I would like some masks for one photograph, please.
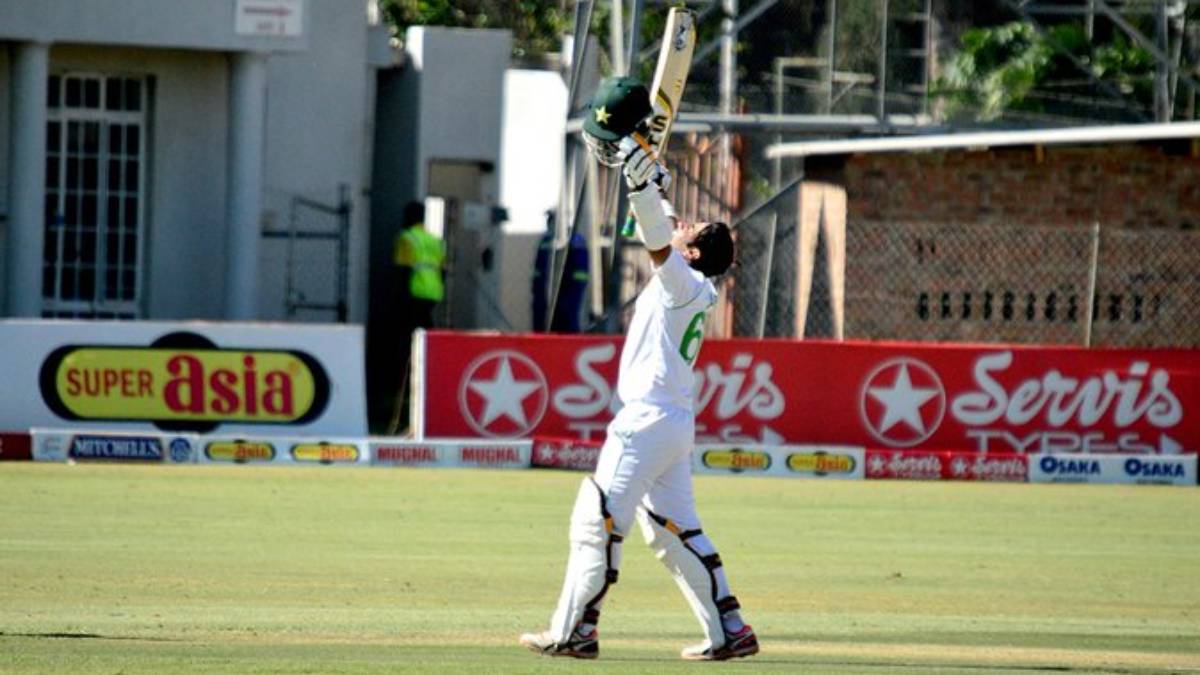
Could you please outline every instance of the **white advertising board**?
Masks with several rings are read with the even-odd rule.
[[[363,333],[361,326],[302,324],[32,320],[0,320],[0,429],[57,428],[102,429],[159,433],[184,432],[195,433],[357,436],[366,435]]]
[[[780,477],[830,479],[863,479],[865,468],[865,449],[860,447],[813,445],[736,445],[698,445],[693,452],[693,468],[695,473],[714,474],[764,475]]]
[[[1055,482],[1140,484],[1197,485],[1197,456],[1193,454],[1183,455],[1117,454],[1042,454],[1029,457],[1029,482],[1048,483]]]
[[[365,464],[369,462],[368,445],[362,438],[292,437],[259,435],[205,435],[198,437],[197,459],[202,463],[267,464],[317,465],[329,466]]]
[[[480,441],[472,439],[446,439],[419,441],[403,438],[374,438],[369,441],[372,465],[381,466],[434,467],[459,467],[505,469],[526,469],[531,467],[532,441],[526,440],[500,441]]]
[[[35,428],[30,431],[32,456],[35,461],[103,461],[191,463],[197,461],[198,446],[195,434],[121,432],[101,429],[57,429]]]

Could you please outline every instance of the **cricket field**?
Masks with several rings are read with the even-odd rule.
[[[684,663],[676,654],[701,633],[673,582],[634,532],[627,540],[621,578],[604,605],[600,660],[590,663],[538,657],[517,645],[519,632],[544,629],[557,596],[565,564],[567,520],[581,474],[535,471],[0,463],[0,672],[93,673],[682,672],[720,670],[832,673],[1200,673],[1200,489],[1172,487],[829,481],[736,477],[697,477],[699,509],[763,649],[758,656],[725,664]]]

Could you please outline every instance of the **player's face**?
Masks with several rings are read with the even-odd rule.
[[[708,223],[691,223],[681,220],[677,220],[672,238],[672,247],[679,251],[685,260],[691,261],[700,257],[700,251],[691,246],[697,235]]]

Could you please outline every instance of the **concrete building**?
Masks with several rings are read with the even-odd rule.
[[[196,0],[184,3],[155,0],[0,0],[0,191],[0,294],[4,316],[60,316],[171,319],[217,319],[336,318],[333,310],[304,314],[300,300],[332,309],[340,299],[349,321],[366,320],[366,253],[376,68],[392,64],[387,32],[364,0]],[[337,232],[344,216],[346,264],[339,268],[333,239],[299,246],[264,237],[264,230],[285,230],[291,225]],[[288,274],[289,261],[308,270],[308,274]],[[300,281],[317,281],[307,296]]]

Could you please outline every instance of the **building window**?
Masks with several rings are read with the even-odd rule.
[[[145,220],[147,81],[145,77],[83,73],[54,74],[49,78],[48,103],[44,262],[43,267],[43,317],[134,319],[140,317]]]

